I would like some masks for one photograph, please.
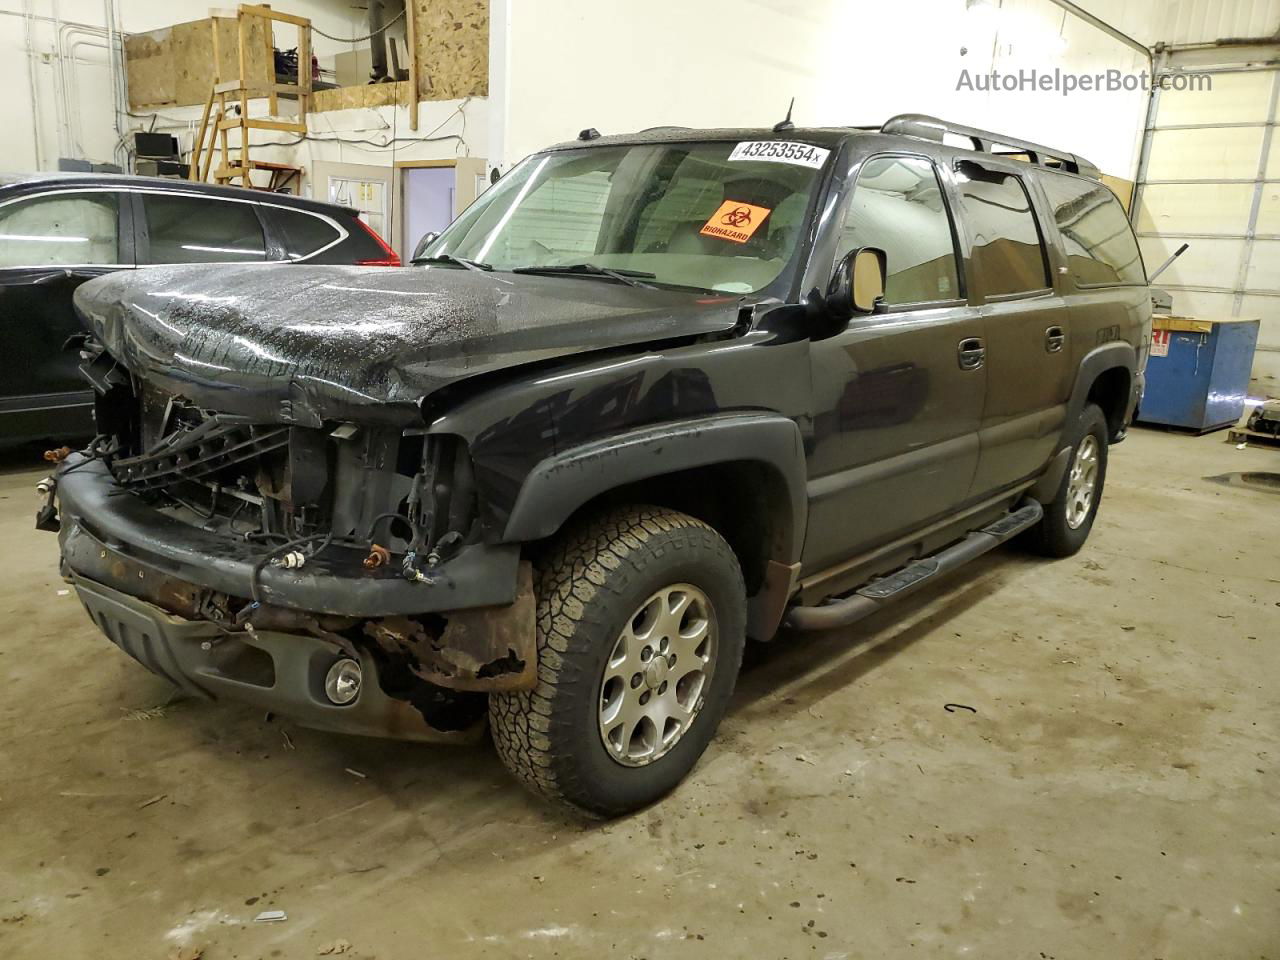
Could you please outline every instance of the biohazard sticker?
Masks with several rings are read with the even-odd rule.
[[[703,235],[716,237],[738,243],[744,243],[751,238],[771,212],[770,208],[761,207],[737,201],[727,200],[713,214],[699,232]]]

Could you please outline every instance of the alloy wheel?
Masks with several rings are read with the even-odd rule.
[[[716,664],[717,623],[714,609],[706,593],[689,583],[666,586],[652,594],[626,622],[606,662],[599,697],[599,731],[607,752],[616,762],[628,766],[644,766],[669,752],[691,727],[702,705],[704,692]]]

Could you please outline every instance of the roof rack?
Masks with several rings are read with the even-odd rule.
[[[1101,174],[1096,166],[1078,155],[1032,142],[981,129],[954,123],[923,114],[901,114],[885,122],[880,129],[883,133],[910,136],[942,143],[947,133],[970,139],[975,151],[995,154],[993,147],[997,145],[1014,147],[1026,153],[1031,163],[1100,179]]]

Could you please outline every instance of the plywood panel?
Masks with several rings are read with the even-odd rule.
[[[488,92],[488,49],[489,17],[488,0],[411,0],[415,5],[420,96],[425,100],[455,99],[470,96],[486,96]]]
[[[125,39],[125,63],[130,105],[133,109],[204,104],[214,77],[213,46],[210,19],[175,24],[171,27],[145,34],[132,35]],[[220,18],[216,20],[219,32],[219,77],[224,81],[238,78],[238,36],[235,18]],[[252,17],[249,22],[249,44],[247,64],[251,86],[265,84],[269,67],[265,50],[264,21]]]
[[[1101,178],[1103,183],[1111,189],[1116,195],[1126,212],[1130,210],[1134,187],[1133,181],[1108,175],[1102,173]]]
[[[135,109],[149,105],[174,104],[175,78],[171,29],[166,28],[146,33],[126,36],[123,43],[130,106]]]
[[[368,84],[316,91],[313,95],[310,110],[316,112],[363,108],[399,104],[408,106],[410,95],[408,80],[394,83]]]

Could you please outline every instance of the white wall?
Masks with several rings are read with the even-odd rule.
[[[0,0],[0,86],[7,94],[0,102],[0,130],[4,131],[5,150],[0,151],[0,171],[55,169],[59,155],[112,162],[119,138],[112,103],[112,87],[104,36],[110,5],[102,0]],[[115,0],[116,29],[128,32],[143,32],[209,16],[211,0]],[[308,0],[297,5],[275,4],[312,18],[314,26],[340,38],[365,34],[364,13],[348,0]],[[353,45],[337,43],[316,35],[312,46],[322,60]],[[122,131],[148,123],[150,118],[122,118]]]
[[[628,132],[654,125],[761,126],[780,120],[792,95],[796,97],[794,120],[799,125],[872,124],[902,112],[921,112],[1018,135],[1082,154],[1113,175],[1133,178],[1146,97],[1141,93],[989,93],[956,91],[962,67],[974,73],[1031,67],[1093,73],[1112,68],[1135,72],[1146,67],[1143,55],[1081,22],[1047,0],[703,0],[654,0],[640,5],[629,0],[492,0],[491,85],[494,154],[508,164],[543,146],[573,137],[582,128],[595,126],[603,133]],[[1150,8],[1152,0],[1115,0],[1113,6]]]

